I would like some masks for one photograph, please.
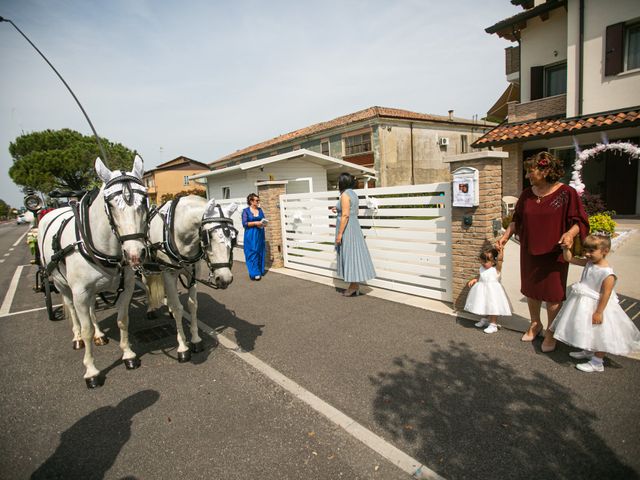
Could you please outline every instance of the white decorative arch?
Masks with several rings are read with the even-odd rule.
[[[612,143],[598,143],[595,147],[579,152],[573,165],[574,168],[572,174],[570,185],[577,191],[579,195],[583,194],[585,187],[584,183],[582,182],[581,171],[585,162],[591,158],[605,151],[611,151],[629,154],[630,158],[640,159],[640,147],[628,142],[616,142]]]

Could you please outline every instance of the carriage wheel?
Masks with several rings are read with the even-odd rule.
[[[59,320],[56,316],[56,312],[54,312],[52,303],[51,292],[51,283],[46,275],[42,275],[41,277],[43,290],[45,295],[45,302],[49,320],[54,321]]]

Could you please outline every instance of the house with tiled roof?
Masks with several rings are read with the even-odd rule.
[[[565,182],[569,183],[577,148],[583,151],[599,142],[627,141],[640,145],[640,2],[636,0],[617,0],[613,2],[594,0],[510,0],[512,4],[522,7],[522,11],[487,28],[486,32],[513,42],[506,50],[506,78],[519,94],[520,99],[508,101],[505,93],[491,109],[493,116],[499,111],[506,117],[501,124],[473,143],[473,147],[499,149],[509,152],[509,159],[503,162],[503,195],[518,195],[527,184],[522,167],[523,161],[536,152],[547,150],[564,160]],[[588,192],[601,195],[608,208],[620,214],[640,214],[639,177],[638,162],[618,153],[604,152],[584,165],[581,176]]]
[[[207,164],[182,156],[176,158],[158,165],[153,169],[145,171],[143,179],[148,192],[150,202],[155,205],[162,203],[163,196],[168,194],[175,195],[184,191],[196,190],[204,191],[206,188],[188,177],[211,170]]]
[[[209,164],[214,172],[199,177],[208,179],[210,197],[218,198],[244,196],[248,184],[253,185],[256,181],[289,180],[287,187],[296,192],[336,189],[340,171],[350,171],[360,177],[361,182],[368,181],[370,186],[391,186],[449,181],[449,166],[442,161],[447,155],[469,152],[473,143],[497,124],[491,122],[455,117],[452,109],[446,117],[398,109],[375,106],[305,127],[241,149]],[[322,164],[327,179],[315,177],[305,171]],[[295,182],[295,178],[309,178],[307,188]],[[248,165],[253,167],[251,175],[241,173]],[[278,161],[262,161],[271,158]],[[314,175],[325,174],[314,171]]]

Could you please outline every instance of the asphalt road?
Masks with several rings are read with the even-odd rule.
[[[609,357],[603,374],[586,374],[576,370],[565,346],[550,354],[540,354],[540,340],[528,345],[519,341],[520,333],[503,330],[494,335],[485,335],[468,321],[366,296],[344,299],[330,287],[271,272],[260,282],[249,282],[243,263],[236,263],[234,283],[225,291],[200,288],[200,318],[206,330],[217,332],[386,441],[446,478],[638,478],[640,474],[640,412],[640,362],[627,358]],[[114,309],[99,310],[98,317],[112,342],[96,349],[96,364],[106,375],[104,387],[88,391],[83,381],[82,353],[71,350],[71,332],[67,321],[49,322],[44,311],[15,313],[44,306],[43,296],[30,291],[35,267],[24,267],[10,313],[0,318],[0,452],[0,478],[164,479],[178,477],[212,479],[410,479],[409,475],[265,376],[224,345],[213,348],[212,335],[204,335],[208,348],[186,364],[177,364],[170,317],[146,320],[142,296],[136,295],[131,311],[134,348],[140,355],[143,367],[128,372],[121,363]],[[5,293],[18,266],[28,264],[29,256],[25,242],[8,251],[27,228],[5,223],[0,228],[0,289]]]

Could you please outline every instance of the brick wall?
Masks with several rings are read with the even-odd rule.
[[[282,236],[281,220],[279,200],[280,195],[285,194],[286,182],[278,181],[269,181],[267,182],[259,182],[256,184],[261,205],[264,213],[269,222],[265,229],[266,249],[266,260],[267,268],[279,268],[284,266]]]
[[[523,183],[522,145],[521,142],[517,144],[511,144],[503,146],[503,151],[508,152],[510,158],[502,160],[502,196],[506,195],[519,197]]]
[[[508,102],[508,123],[512,123],[548,117],[555,116],[566,115],[566,94],[563,94],[523,103],[513,102]]]
[[[468,292],[467,282],[478,274],[479,264],[478,257],[484,245],[493,245],[497,239],[496,233],[493,229],[493,220],[501,219],[502,177],[502,158],[485,158],[477,160],[467,160],[449,164],[451,171],[463,166],[479,169],[479,206],[470,208],[466,207],[452,207],[452,214],[452,288],[454,309],[463,310]],[[463,224],[463,219],[464,215],[473,215],[473,224],[467,228]]]

